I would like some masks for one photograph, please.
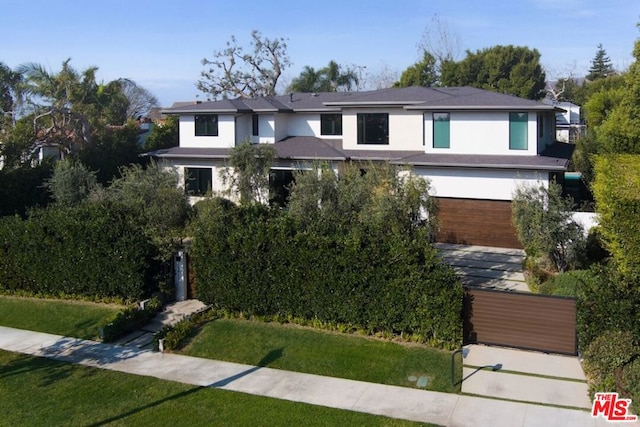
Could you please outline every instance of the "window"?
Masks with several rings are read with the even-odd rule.
[[[253,114],[252,117],[252,135],[254,136],[258,136],[259,134],[259,115],[255,114]]]
[[[450,113],[433,113],[433,148],[450,148]]]
[[[342,114],[321,114],[321,135],[342,135]]]
[[[218,136],[218,115],[195,115],[195,136]]]
[[[185,189],[188,195],[197,196],[202,196],[212,189],[212,168],[185,168]]]
[[[357,144],[389,144],[388,115],[387,113],[357,113]]]
[[[538,136],[539,138],[543,138],[544,136],[544,121],[545,117],[544,116],[542,113],[538,113],[537,117],[538,125]]]
[[[514,150],[528,150],[528,113],[517,112],[513,112],[509,114],[510,131],[509,136],[509,149]]]

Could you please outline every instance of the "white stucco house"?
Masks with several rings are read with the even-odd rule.
[[[185,183],[185,188],[194,195],[200,195],[209,188],[215,192],[223,190],[218,171],[225,163],[229,149],[247,139],[255,143],[275,145],[278,158],[273,170],[280,181],[290,179],[292,171],[311,161],[321,160],[335,163],[357,161],[385,161],[410,167],[418,175],[430,179],[434,197],[438,199],[441,227],[440,240],[458,243],[513,247],[519,246],[511,221],[511,199],[515,188],[521,184],[561,180],[568,166],[573,146],[556,141],[556,106],[469,87],[436,88],[410,87],[361,92],[331,93],[296,93],[268,98],[199,102],[162,111],[179,116],[179,146],[148,154],[177,169]]]

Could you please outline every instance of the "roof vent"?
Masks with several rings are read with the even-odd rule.
[[[316,93],[311,93],[311,97],[316,97],[319,95]]]
[[[293,93],[291,93],[289,94],[290,100],[290,102],[293,102]]]

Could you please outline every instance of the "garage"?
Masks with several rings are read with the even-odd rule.
[[[516,231],[511,222],[511,202],[502,200],[491,200],[448,198],[438,197],[437,202],[438,209],[437,214],[440,224],[440,231],[437,238],[438,242],[473,245],[513,248],[523,248],[518,240]]]

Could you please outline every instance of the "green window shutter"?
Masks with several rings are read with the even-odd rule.
[[[528,113],[512,112],[509,116],[510,131],[509,136],[509,149],[514,150],[528,150]]]
[[[450,148],[450,117],[449,113],[433,113],[433,148]]]

